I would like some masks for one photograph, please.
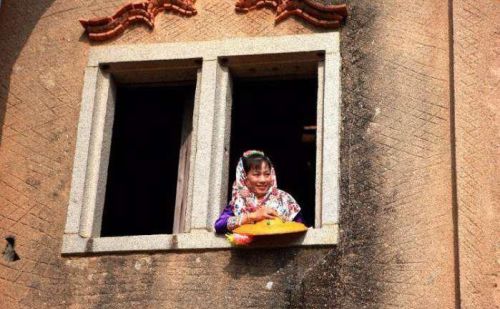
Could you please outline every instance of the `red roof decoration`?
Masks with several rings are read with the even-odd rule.
[[[123,6],[114,14],[108,17],[91,19],[85,20],[80,18],[80,22],[85,29],[90,40],[97,41],[102,41],[110,39],[122,33],[131,23],[141,22],[146,24],[149,28],[153,28],[156,15],[164,11],[172,11],[183,16],[194,16],[197,12],[194,6],[194,0],[148,0],[136,3],[130,3]]]
[[[278,23],[293,15],[297,16],[312,24],[312,25],[324,28],[333,29],[339,28],[344,19],[347,17],[347,7],[345,4],[333,5],[326,5],[320,4],[312,0],[237,0],[236,7],[236,12],[246,13],[252,10],[266,7],[277,11],[275,21]]]

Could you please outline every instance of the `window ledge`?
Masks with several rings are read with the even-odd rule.
[[[106,253],[158,251],[191,250],[216,249],[221,249],[232,248],[224,236],[203,230],[190,232],[186,233],[171,235],[153,235],[91,238],[83,238],[76,234],[66,234],[63,239],[62,254],[64,255],[94,253]],[[317,246],[334,245],[338,243],[338,225],[330,225],[317,229],[309,228],[306,234],[290,236],[284,244],[281,240],[279,244],[271,239],[264,241],[260,241],[256,244],[249,247],[250,248],[282,247],[305,246]]]

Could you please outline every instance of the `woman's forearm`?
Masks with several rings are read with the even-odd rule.
[[[228,231],[232,231],[238,227],[245,224],[249,224],[254,223],[254,221],[252,215],[248,213],[244,213],[244,214],[237,216],[232,216],[228,218],[227,223],[227,229]]]
[[[253,213],[245,213],[239,216],[235,216],[230,206],[228,204],[223,211],[220,216],[216,221],[214,225],[216,233],[221,234],[232,232],[236,228],[244,224],[254,223],[255,219]]]

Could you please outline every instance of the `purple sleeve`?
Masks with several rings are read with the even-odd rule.
[[[298,211],[300,212],[298,213],[297,214],[294,218],[293,221],[301,223],[304,223],[303,214],[302,216],[302,211]]]
[[[219,217],[216,221],[214,225],[216,233],[220,234],[224,234],[229,232],[227,229],[227,222],[230,217],[234,216],[234,214],[230,206],[231,205],[227,205]]]

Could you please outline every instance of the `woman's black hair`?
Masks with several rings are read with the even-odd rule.
[[[267,156],[260,153],[253,153],[251,154],[243,157],[242,162],[243,160],[243,165],[245,172],[246,173],[247,173],[252,169],[260,169],[261,166],[264,161],[268,166],[271,169],[273,165],[272,164],[271,160]]]

